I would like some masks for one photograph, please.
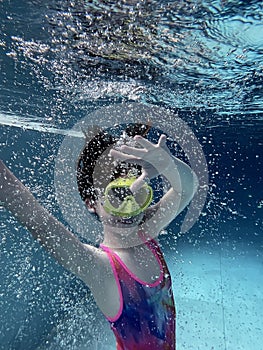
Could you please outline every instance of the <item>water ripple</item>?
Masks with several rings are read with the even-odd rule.
[[[227,110],[252,111],[255,107],[259,113],[263,111],[262,89],[263,9],[261,1],[211,1],[131,1],[59,1],[51,0],[44,4],[38,0],[32,1],[27,0],[23,7],[15,1],[3,7],[2,35],[0,42],[0,49],[3,55],[3,79],[13,78],[4,71],[12,61],[27,74],[33,75],[46,91],[55,91],[66,99],[74,104],[92,100],[121,98],[132,100],[152,101],[177,107],[187,107],[191,104],[193,108],[200,108],[200,105],[223,112],[222,100],[226,101]],[[174,85],[180,94],[172,93]],[[189,91],[198,98],[189,98]],[[16,75],[13,80],[17,82]]]

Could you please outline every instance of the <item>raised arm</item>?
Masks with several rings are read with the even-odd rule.
[[[151,219],[146,221],[145,228],[148,232],[155,236],[175,218],[189,203],[193,197],[198,187],[198,181],[196,175],[189,166],[177,158],[172,156],[166,144],[166,139],[165,135],[162,135],[159,140],[158,144],[154,144],[140,136],[135,136],[135,139],[142,148],[123,146],[116,150],[111,151],[111,154],[117,159],[126,161],[142,165],[143,173],[133,185],[132,190],[138,188],[146,177],[152,178],[158,175],[163,175],[167,179],[171,186],[167,192],[155,206],[155,213]],[[153,211],[153,207],[149,210]]]
[[[167,179],[171,186],[167,192],[156,205],[158,209],[154,221],[158,222],[153,226],[160,230],[164,228],[178,215],[182,212],[192,199],[198,187],[198,180],[196,175],[188,165],[177,158],[170,155],[171,160],[169,162],[167,167],[163,168],[160,173]]]
[[[83,244],[61,223],[44,208],[35,198],[31,193],[15,176],[5,165],[0,159],[0,200],[6,209],[8,209],[20,223],[30,231],[33,236],[45,249],[49,251],[58,262],[67,269],[81,278],[88,284],[92,282],[89,278],[94,274],[87,275],[87,270],[97,264],[95,248]]]

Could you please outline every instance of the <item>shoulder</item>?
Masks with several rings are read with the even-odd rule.
[[[114,279],[114,277],[110,260],[106,251],[99,247],[95,247],[91,245],[85,244],[84,245],[85,256],[81,263],[79,267],[78,277],[80,277],[89,288],[95,293],[102,285],[105,281],[109,281],[109,279]]]
[[[119,284],[117,280],[109,258],[108,253],[101,248],[97,248],[89,245],[85,245],[85,247],[89,253],[89,255],[93,255],[94,257],[93,267],[91,269],[86,267],[86,275],[82,276],[82,279],[87,285],[89,287],[98,306],[102,312],[106,317],[114,317],[117,313],[120,307],[120,300],[121,300]],[[90,269],[92,271],[90,274]]]

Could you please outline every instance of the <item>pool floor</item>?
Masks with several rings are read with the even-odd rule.
[[[197,249],[191,245],[185,245],[178,248],[180,257],[179,261],[170,255],[168,259],[173,276],[174,293],[177,306],[177,350],[263,350],[262,338],[263,334],[263,253],[254,248],[249,248],[247,244],[226,242],[217,247],[204,247]]]

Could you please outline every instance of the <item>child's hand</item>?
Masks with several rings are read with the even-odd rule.
[[[131,190],[133,191],[141,187],[145,178],[153,178],[159,175],[165,171],[165,170],[173,160],[169,150],[166,144],[166,136],[162,135],[159,140],[158,144],[154,144],[141,136],[137,135],[133,138],[142,148],[131,147],[126,145],[124,145],[116,149],[111,150],[110,155],[116,159],[122,161],[126,161],[130,163],[134,163],[143,166],[142,175],[136,180],[132,186]]]

